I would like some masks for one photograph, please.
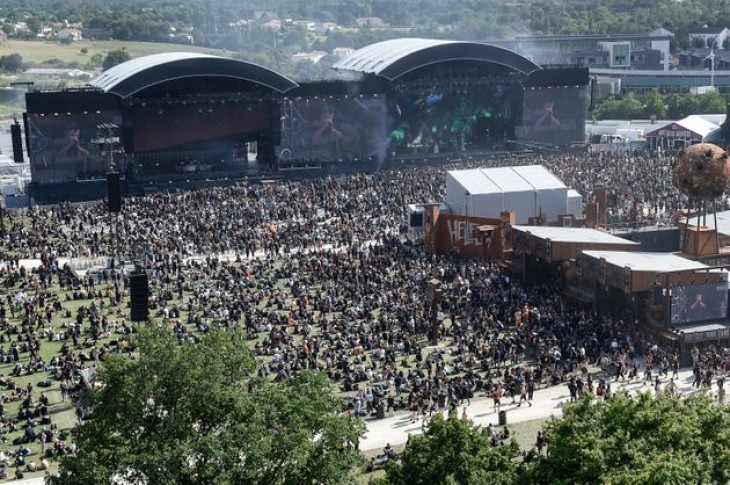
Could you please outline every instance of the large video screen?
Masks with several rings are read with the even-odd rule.
[[[109,160],[102,152],[105,144],[99,140],[109,136],[108,131],[98,129],[101,124],[114,124],[120,127],[113,136],[121,136],[121,114],[115,111],[100,111],[96,112],[51,114],[29,113],[27,117],[29,140],[32,181],[40,184],[51,183],[64,183],[84,179],[100,177],[107,172]]]
[[[272,127],[272,104],[267,102],[247,101],[234,102],[230,101],[214,103],[190,100],[183,105],[181,101],[177,101],[173,104],[137,105],[129,110],[128,115],[131,119],[134,135],[131,145],[135,152],[167,152],[181,149],[183,146],[204,144],[215,145],[216,141],[233,138],[246,139],[250,136],[267,131]]]
[[[586,93],[586,87],[552,87],[529,89],[524,90],[522,121],[516,128],[517,139],[524,142],[559,144],[579,143],[585,141]]]
[[[285,100],[282,107],[281,128],[281,144],[277,149],[279,161],[298,160],[313,160],[330,161],[373,158],[381,160],[385,157],[387,146],[387,110],[385,95],[372,96],[295,98]]]
[[[508,85],[478,86],[455,88],[440,86],[406,93],[395,98],[393,111],[394,121],[389,137],[390,147],[394,150],[420,150],[425,152],[458,151],[483,146],[510,138],[514,119],[512,100],[512,87]]]
[[[675,325],[708,320],[719,320],[727,318],[728,286],[726,282],[714,284],[704,284],[678,287],[673,289],[671,304],[671,322]]]

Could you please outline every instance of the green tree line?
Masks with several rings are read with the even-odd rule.
[[[730,25],[730,9],[726,0],[599,0],[592,2],[581,0],[538,0],[506,3],[495,0],[468,0],[457,3],[438,0],[404,0],[400,1],[372,0],[349,2],[342,0],[250,0],[243,2],[228,0],[191,0],[176,2],[165,0],[109,0],[105,2],[60,0],[17,0],[0,8],[0,14],[8,24],[24,19],[33,31],[45,22],[58,21],[83,22],[85,27],[107,29],[113,37],[122,40],[156,40],[166,37],[170,27],[191,26],[204,42],[206,35],[212,41],[238,31],[237,20],[253,18],[256,11],[274,12],[282,19],[300,19],[335,22],[346,27],[352,27],[358,17],[376,16],[395,27],[408,28],[429,32],[430,36],[472,40],[496,38],[525,34],[643,33],[659,27],[666,27],[678,34],[679,42],[686,42],[686,26],[695,23],[724,26]]]
[[[727,99],[719,91],[713,91],[703,94],[678,93],[662,96],[655,88],[647,93],[639,94],[632,92],[622,96],[613,96],[605,99],[598,103],[593,112],[593,117],[598,120],[612,119],[679,119],[695,114],[725,114]]]
[[[179,338],[169,326],[152,323],[130,338],[126,352],[104,357],[95,383],[79,399],[85,418],[75,431],[78,453],[62,457],[58,474],[48,479],[51,484],[109,483],[122,479],[131,483],[179,484],[208,483],[289,484],[302,483],[338,484],[354,482],[364,469],[364,461],[356,448],[365,426],[343,411],[343,403],[324,374],[309,371],[275,382],[259,376],[244,333],[240,329],[212,330],[200,336],[198,343]],[[437,415],[427,423],[424,434],[411,437],[401,456],[386,463],[386,476],[374,480],[375,484],[411,485],[450,484],[598,483],[631,484],[728,483],[730,479],[730,416],[725,405],[704,394],[681,398],[649,391],[636,397],[620,392],[597,402],[590,395],[575,404],[565,405],[561,418],[552,417],[541,429],[542,438],[533,450],[521,452],[514,441],[494,447],[489,434],[463,417]]]

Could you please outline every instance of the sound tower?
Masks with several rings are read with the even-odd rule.
[[[109,213],[118,213],[121,211],[122,203],[121,192],[120,173],[109,173],[107,176],[107,187],[108,209]]]
[[[21,126],[16,120],[11,126],[11,134],[13,154],[13,158],[15,163],[23,164],[24,160],[21,132]]]
[[[130,291],[131,313],[131,319],[133,322],[146,321],[148,318],[149,310],[149,306],[148,302],[149,294],[148,278],[146,273],[135,273],[130,276]]]

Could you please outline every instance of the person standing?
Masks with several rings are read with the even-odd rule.
[[[96,167],[97,162],[96,158],[92,156],[89,149],[85,147],[81,140],[80,127],[77,122],[69,122],[65,127],[63,135],[55,139],[52,143],[54,182],[59,183],[75,181],[80,173],[96,171],[99,167]]]

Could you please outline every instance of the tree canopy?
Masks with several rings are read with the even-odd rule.
[[[610,483],[615,484],[730,483],[730,415],[725,407],[714,402],[707,396],[680,399],[666,395],[654,397],[646,393],[634,398],[622,393],[599,405],[587,400],[566,408],[563,417],[549,421],[545,428],[549,441],[549,457],[537,461],[527,480],[542,483]]]
[[[107,70],[117,65],[127,61],[131,59],[129,52],[124,49],[111,50],[113,51],[108,52],[103,61],[102,66],[103,70]]]
[[[379,484],[486,483],[506,484],[539,483],[562,484],[589,483],[633,484],[640,483],[661,485],[669,483],[730,483],[730,414],[724,406],[703,395],[683,398],[645,393],[633,398],[625,393],[620,393],[605,402],[597,403],[588,398],[566,407],[562,416],[551,418],[543,427],[542,433],[549,443],[547,456],[530,450],[522,460],[517,453],[517,444],[493,447],[486,435],[467,421],[454,418],[445,419],[439,415],[434,418],[423,435],[411,437],[399,462],[388,462],[386,478],[374,481]]]
[[[599,102],[594,110],[595,119],[649,119],[653,116],[657,119],[668,117],[672,119],[680,119],[693,114],[723,114],[726,109],[726,101],[723,95],[716,91],[711,91],[704,94],[674,93],[666,97],[661,96],[655,88],[647,93],[641,94],[631,92],[626,95],[609,97]]]
[[[103,362],[98,378],[100,385],[83,396],[83,406],[93,410],[92,418],[78,428],[78,456],[63,457],[57,477],[50,479],[54,484],[111,483],[113,477],[124,477],[135,483],[173,484],[200,483],[341,483],[347,480],[359,457],[353,446],[362,430],[362,423],[336,414],[339,401],[324,375],[305,372],[295,379],[274,384],[256,377],[254,363],[242,332],[213,330],[202,337],[200,343],[179,342],[172,330],[154,324],[131,341],[138,349],[138,358],[114,355]]]
[[[512,442],[508,445],[495,447],[490,444],[489,437],[469,421],[452,417],[445,419],[440,413],[430,421],[424,434],[412,437],[399,462],[390,462],[387,471],[387,483],[398,485],[449,483],[461,484],[474,483],[507,484],[515,481],[518,464],[514,459],[518,449],[516,442]]]
[[[0,56],[0,71],[10,73],[14,73],[22,70],[23,66],[23,60],[21,55],[17,53],[15,53],[8,55]]]

